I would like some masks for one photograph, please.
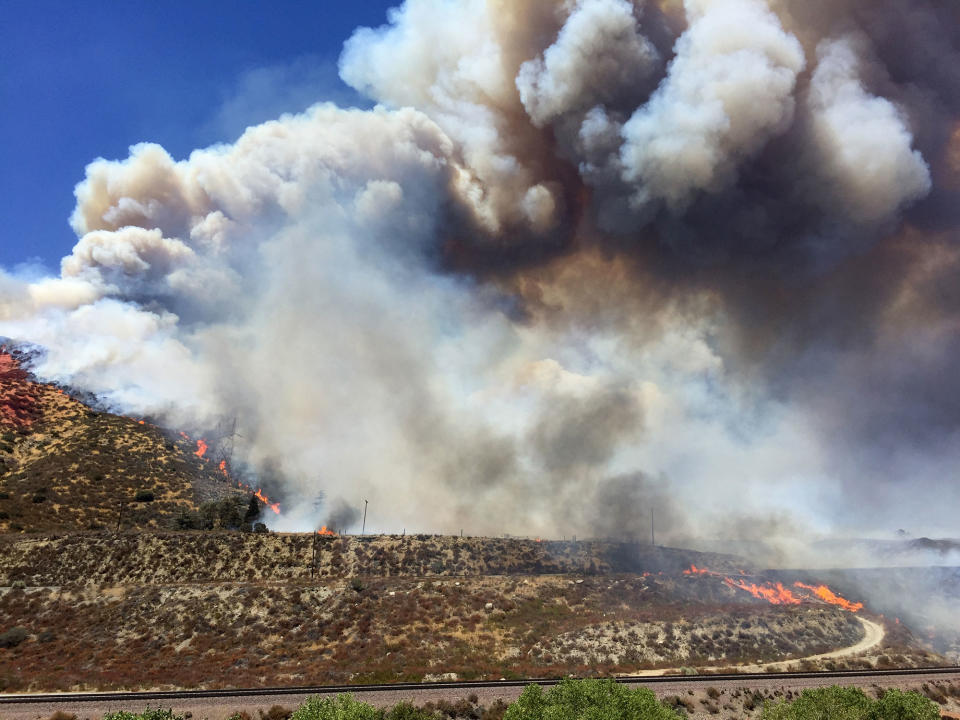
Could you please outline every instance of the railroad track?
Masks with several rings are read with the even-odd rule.
[[[35,694],[0,694],[0,704],[58,703],[82,703],[128,701],[132,704],[147,701],[177,701],[213,698],[225,699],[299,695],[326,695],[342,693],[367,693],[433,690],[471,690],[481,688],[513,688],[536,684],[543,686],[554,686],[561,681],[555,678],[535,678],[526,680],[476,681],[327,686],[312,686],[166,691],[97,692]],[[632,685],[661,684],[665,683],[740,682],[747,684],[754,680],[785,681],[811,679],[897,678],[902,679],[910,676],[939,675],[959,675],[959,667],[946,667],[879,670],[863,670],[824,672],[799,672],[653,676],[630,676],[614,677],[616,681]]]

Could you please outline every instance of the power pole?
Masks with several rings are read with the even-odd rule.
[[[363,536],[365,533],[365,523],[367,512],[367,508],[368,502],[365,498],[364,503],[365,503],[362,527],[361,535]]]
[[[651,535],[651,545],[654,546],[656,545],[655,541],[654,518],[654,513],[651,507],[650,513]]]

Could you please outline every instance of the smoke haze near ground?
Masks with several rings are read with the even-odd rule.
[[[717,536],[784,541],[843,533],[950,532],[960,497],[960,381],[953,369],[960,345],[960,9],[930,0],[815,2],[796,0],[509,0],[406,0],[380,28],[356,30],[339,59],[342,80],[378,104],[369,111],[324,104],[247,129],[234,143],[202,149],[179,161],[155,144],[136,145],[125,160],[94,159],[76,190],[76,246],[55,278],[0,272],[0,334],[46,348],[36,373],[95,393],[111,406],[199,432],[236,417],[238,462],[272,470],[285,507],[280,529],[308,529],[331,512],[309,504],[318,492],[376,508],[371,528],[581,536],[627,534],[648,537],[651,508],[662,543]]]

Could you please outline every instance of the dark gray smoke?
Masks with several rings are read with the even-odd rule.
[[[337,499],[330,508],[326,523],[326,527],[331,530],[342,533],[351,530],[360,521],[361,515],[359,510],[342,499]]]

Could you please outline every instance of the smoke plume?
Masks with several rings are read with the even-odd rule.
[[[360,28],[344,43],[340,78],[377,105],[366,111],[326,103],[249,128],[234,142],[201,149],[178,161],[156,144],[135,145],[126,159],[92,161],[78,186],[71,223],[79,240],[56,278],[0,273],[0,334],[44,347],[36,372],[92,392],[113,406],[198,432],[237,419],[237,460],[280,477],[285,510],[277,528],[312,529],[310,501],[319,492],[376,508],[373,528],[553,535],[647,535],[652,508],[661,542],[739,533],[737,525],[799,536],[886,532],[909,525],[931,535],[951,529],[960,491],[952,478],[960,456],[960,381],[953,369],[960,345],[960,9],[930,0],[463,0],[405,0],[379,28]]]

